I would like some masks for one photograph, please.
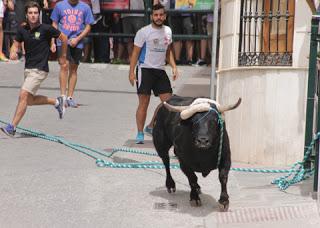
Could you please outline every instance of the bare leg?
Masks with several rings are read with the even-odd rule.
[[[201,40],[200,43],[200,58],[203,60],[205,60],[206,56],[207,44],[207,40]]]
[[[30,93],[24,90],[21,90],[20,92],[18,104],[16,108],[15,114],[12,123],[12,124],[15,128],[17,126],[23,117],[27,109],[27,106],[36,105],[43,105],[48,104],[55,105],[55,99],[46,97],[44,96],[39,96],[41,95],[34,96]]]
[[[82,62],[91,62],[91,43],[87,43],[84,47],[83,51],[83,55]]]
[[[75,64],[70,63],[69,68],[69,80],[68,93],[68,97],[73,97],[74,91],[76,86],[77,80],[77,72],[78,66],[79,65]]]
[[[131,58],[131,57],[133,49],[133,44],[132,40],[129,40],[127,44],[129,59],[130,62]]]
[[[136,122],[138,130],[138,131],[142,132],[145,122],[147,114],[147,111],[150,100],[150,95],[146,95],[140,94],[139,96],[138,94],[139,100],[139,104],[136,113]]]
[[[69,61],[66,61],[68,62],[64,65],[61,65],[60,61],[59,59],[60,69],[59,81],[60,83],[60,92],[62,96],[66,96],[66,91],[68,79],[68,73],[69,65]]]
[[[192,61],[193,57],[193,41],[186,41],[187,56],[187,60],[190,61]]]
[[[181,41],[176,41],[173,43],[174,51],[175,59],[176,61],[180,61],[182,44]]]
[[[158,112],[158,111],[162,105],[162,103],[160,103],[156,108],[154,112],[153,116],[149,124],[148,125],[149,128],[153,128],[154,126],[156,116]],[[166,94],[161,94],[159,95],[161,102],[167,101],[171,98],[172,94],[170,93],[164,93]]]

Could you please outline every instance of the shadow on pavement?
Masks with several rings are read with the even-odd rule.
[[[177,205],[175,210],[170,209],[170,211],[178,213],[188,214],[195,217],[202,217],[214,212],[219,212],[219,208],[218,205],[217,200],[212,197],[211,195],[205,194],[204,193],[200,194],[200,197],[202,205],[198,207],[192,206],[191,205],[189,200],[189,196],[190,192],[188,191],[178,190],[174,193],[168,193],[166,188],[164,187],[160,187],[162,188],[158,188],[150,193],[150,195],[160,198],[161,200],[164,199],[170,204],[173,205]]]

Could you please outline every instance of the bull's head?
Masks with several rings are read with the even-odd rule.
[[[182,124],[191,126],[191,131],[193,139],[193,144],[200,149],[206,149],[211,147],[216,144],[220,134],[220,127],[218,122],[221,117],[220,115],[227,111],[237,108],[241,102],[241,97],[235,104],[224,106],[222,106],[215,101],[210,99],[204,98],[198,98],[192,102],[189,106],[174,106],[164,102],[164,106],[170,111],[176,112],[180,112],[180,116],[182,120]]]

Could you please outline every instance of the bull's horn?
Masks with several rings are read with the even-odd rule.
[[[171,105],[166,102],[163,102],[163,104],[169,111],[176,112],[181,112],[186,109],[190,107],[188,106],[175,106]]]
[[[198,98],[194,100],[191,104],[191,106],[197,104],[202,103],[206,103],[215,104],[216,106],[220,106],[220,104],[214,100],[207,98]]]
[[[193,115],[198,112],[205,112],[210,110],[210,108],[211,108],[209,103],[201,103],[199,104],[198,104],[191,106],[187,109],[186,109],[180,113],[180,115],[181,119],[185,120],[189,118]]]
[[[240,97],[236,103],[231,105],[221,106],[218,108],[217,106],[218,111],[221,113],[231,110],[235,109],[236,108],[240,105],[241,101],[241,99]]]

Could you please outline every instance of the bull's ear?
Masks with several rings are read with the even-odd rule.
[[[163,102],[163,104],[169,111],[176,112],[181,112],[189,107],[190,106],[175,106],[171,105],[166,102]]]

